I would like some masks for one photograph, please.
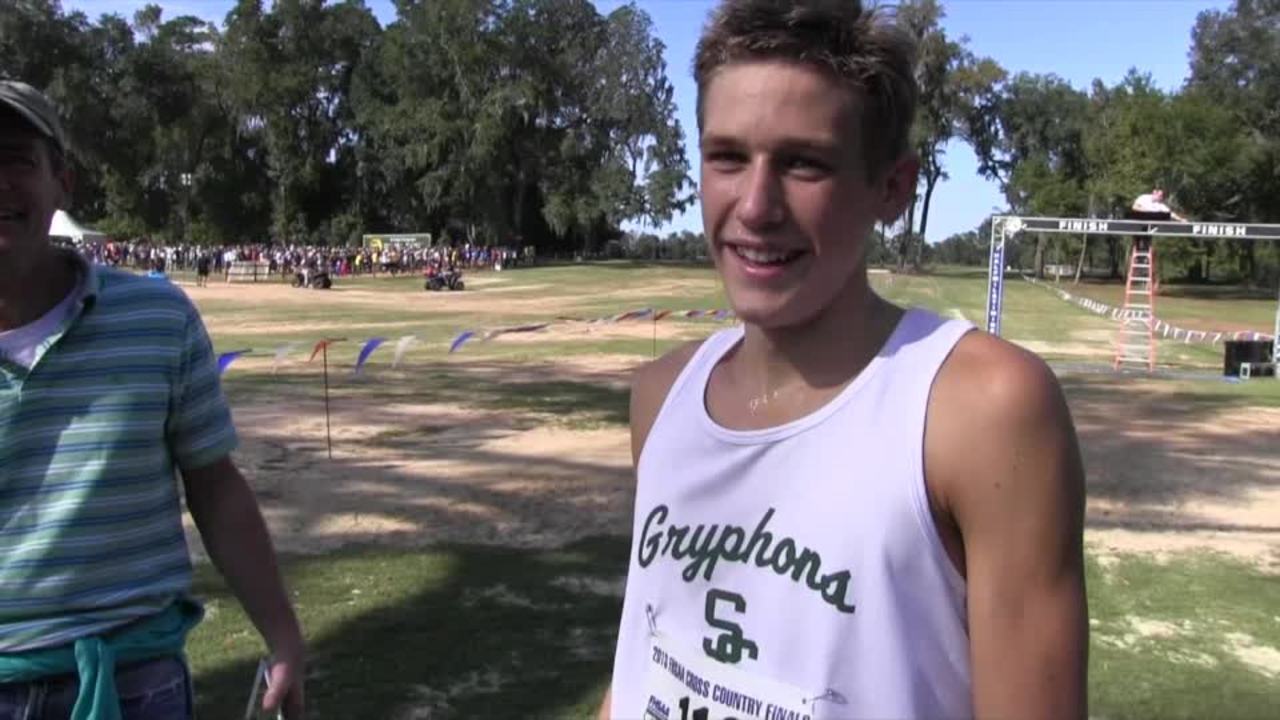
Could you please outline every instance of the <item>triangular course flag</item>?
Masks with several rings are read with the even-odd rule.
[[[291,353],[304,344],[300,341],[293,341],[284,344],[276,348],[274,355],[273,366],[273,372],[276,372],[280,363]]]
[[[375,337],[367,341],[359,354],[353,370],[353,374],[359,374],[368,359],[376,349],[384,343],[386,339],[381,337]]]
[[[400,338],[396,346],[392,367],[394,369],[398,367],[402,360],[404,355],[412,344],[418,340],[417,336],[413,335],[407,335]]]
[[[309,359],[308,362],[312,362],[319,353],[329,346],[344,339],[345,338],[327,338],[317,342]]]
[[[221,354],[218,358],[217,364],[218,364],[219,375],[224,374],[230,365],[238,358],[243,355],[251,352],[251,349],[245,349]]]
[[[450,346],[449,353],[451,354],[458,350],[459,348],[469,340],[476,335],[475,331],[464,331],[454,339]]]

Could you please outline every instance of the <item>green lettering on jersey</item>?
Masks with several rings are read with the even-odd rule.
[[[744,651],[753,660],[758,658],[758,647],[754,641],[746,639],[741,626],[734,622],[717,617],[718,603],[723,601],[732,605],[733,611],[744,615],[748,604],[742,595],[713,588],[706,593],[705,620],[712,627],[724,631],[713,642],[711,638],[703,638],[703,649],[708,656],[722,663],[735,664],[741,661]]]
[[[699,576],[706,581],[711,581],[719,562],[738,563],[768,570],[798,583],[819,594],[824,601],[840,612],[853,614],[856,608],[849,596],[851,573],[847,570],[826,574],[822,573],[822,557],[816,550],[799,546],[794,538],[784,537],[774,544],[774,536],[767,528],[775,512],[773,508],[767,510],[748,538],[745,528],[734,525],[680,525],[669,523],[670,511],[666,505],[657,505],[646,517],[637,549],[637,561],[642,568],[648,568],[655,560],[666,557],[683,563],[681,575],[686,582],[695,582]]]

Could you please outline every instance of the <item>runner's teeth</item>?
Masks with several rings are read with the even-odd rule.
[[[752,262],[764,264],[774,264],[782,262],[788,259],[792,255],[788,253],[761,251],[750,248],[740,247],[735,248],[739,255]]]

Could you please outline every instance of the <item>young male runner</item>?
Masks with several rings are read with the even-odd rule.
[[[636,372],[632,391],[631,428],[638,483],[629,571],[611,689],[600,716],[616,718],[1085,718],[1087,618],[1082,563],[1083,470],[1069,413],[1053,373],[1037,357],[967,324],[892,305],[870,290],[866,269],[867,242],[875,224],[899,218],[914,193],[918,165],[908,144],[916,100],[912,42],[882,15],[849,1],[726,0],[716,11],[697,48],[703,219],[713,259],[741,325],[675,351]]]

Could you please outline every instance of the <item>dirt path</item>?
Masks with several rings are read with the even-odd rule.
[[[1231,405],[1215,406],[1172,392],[1167,383],[1131,381],[1099,388],[1067,387],[1088,471],[1088,540],[1101,549],[1162,554],[1204,547],[1234,555],[1280,571],[1280,409]]]
[[[349,402],[334,410],[334,460],[326,458],[322,406],[288,406],[266,401],[234,408],[244,444],[237,457],[257,491],[277,543],[290,552],[320,552],[351,543],[384,543],[411,546],[457,541],[546,547],[588,536],[629,533],[632,492],[628,430],[621,426],[579,431],[546,417],[417,403],[408,398],[396,403]],[[1173,394],[1158,383],[1133,382],[1098,388],[1094,380],[1065,379],[1088,472],[1088,543],[1101,553],[1135,551],[1164,554],[1199,548],[1217,550],[1280,571],[1280,472],[1277,468],[1280,410],[1256,407],[1208,408]],[[564,379],[623,388],[634,360],[625,356],[589,356],[501,369],[505,381],[541,382]]]
[[[419,545],[453,541],[548,546],[591,535],[629,532],[632,489],[628,432],[623,426],[594,424],[591,430],[575,429],[560,417],[425,403],[406,394],[389,403],[359,397],[334,407],[334,459],[325,452],[323,411],[319,400],[286,402],[270,393],[234,407],[244,444],[238,458],[258,492],[278,543],[289,551],[318,552],[346,544],[367,542]],[[1140,551],[1160,554],[1209,547],[1280,570],[1280,411],[1219,399],[1209,393],[1177,394],[1170,383],[1121,380],[1102,375],[1062,376],[1078,428],[1088,476],[1088,541],[1100,552]],[[384,309],[392,327],[409,311],[426,308],[529,315],[532,322],[557,318],[582,299],[579,291],[557,293],[547,285],[509,286],[494,274],[480,273],[469,284],[487,291],[456,293],[394,292],[342,285],[330,292],[297,290],[281,284],[184,286],[195,300],[228,309],[238,301],[277,308],[285,319],[290,308],[325,305]],[[577,382],[623,389],[637,357],[571,354],[552,362],[489,366],[462,358],[457,367],[479,382]],[[541,332],[505,336],[496,342],[515,344],[654,337],[654,324],[559,322]],[[1038,351],[1095,359],[1109,354],[1110,330],[1079,330],[1055,343],[1023,343]],[[212,331],[224,326],[244,334],[319,332],[323,324],[248,322],[225,309],[205,314]],[[705,284],[664,280],[610,288],[610,297],[703,292]],[[669,340],[701,338],[722,324],[706,321],[657,323],[658,339]],[[239,360],[238,371],[265,371],[275,363],[263,355]]]
[[[555,317],[584,299],[578,290],[532,285],[485,287],[498,281],[490,276],[473,279],[469,275],[466,281],[471,288],[484,288],[484,292],[387,292],[339,283],[327,291],[296,289],[284,283],[273,282],[256,284],[212,282],[205,288],[183,283],[183,289],[198,303],[204,301],[243,301],[250,297],[255,304],[287,314],[289,307],[314,307],[317,303],[353,305],[368,309],[386,309],[392,316],[427,310],[525,315],[541,318]],[[662,295],[697,297],[715,286],[709,283],[691,285],[687,282],[662,284],[640,288],[626,288],[610,293],[610,300],[632,298],[641,299]],[[514,297],[510,295],[527,293],[530,297]],[[493,293],[501,293],[497,306]],[[217,318],[212,318],[210,324],[217,325]]]
[[[451,542],[552,547],[580,538],[627,532],[632,494],[629,439],[626,429],[572,430],[555,422],[555,418],[414,402],[380,402],[350,399],[332,410],[333,458],[326,456],[324,409],[319,401],[242,403],[233,410],[242,441],[236,460],[254,487],[277,546],[288,552],[319,553],[352,543],[387,543],[406,547]],[[505,382],[543,382],[568,376],[581,381],[623,387],[634,360],[616,356],[565,359],[553,365],[522,365],[520,377],[511,377],[511,368],[486,368],[474,372],[477,383],[500,377]],[[193,532],[192,547],[202,554]]]

